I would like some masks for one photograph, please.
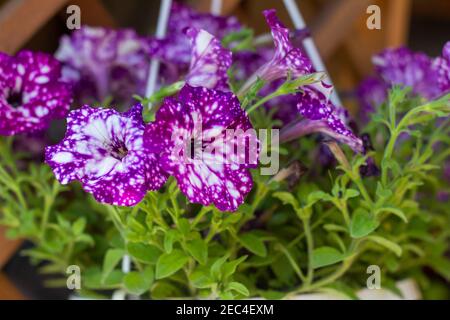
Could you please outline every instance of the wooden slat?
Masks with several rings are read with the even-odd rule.
[[[411,0],[400,0],[396,1],[384,0],[378,0],[373,2],[381,7],[381,22],[382,26],[380,30],[369,30],[366,26],[367,15],[363,15],[357,19],[351,32],[351,37],[347,37],[345,41],[345,46],[360,77],[365,76],[373,72],[373,66],[371,62],[371,57],[387,47],[397,47],[406,44],[409,32],[410,10],[410,4],[406,3]]]
[[[22,242],[21,240],[10,240],[5,237],[5,229],[2,227],[0,227],[0,271],[2,268],[16,251],[18,249]]]
[[[117,23],[113,17],[105,7],[101,1],[97,0],[72,0],[66,5],[74,4],[79,6],[81,10],[81,20],[82,24],[93,26],[98,26],[114,28],[117,27]]]
[[[397,0],[393,1],[389,1],[388,8],[387,26],[386,39],[386,47],[397,47],[403,45],[407,42],[408,38],[410,18],[411,12],[411,0]]]
[[[10,0],[1,8],[0,15],[0,51],[6,52],[10,54],[14,53],[24,45],[33,35],[42,26],[66,3],[66,0]]]
[[[0,300],[22,300],[26,299],[24,296],[7,277],[5,274],[0,272]]]
[[[221,15],[229,15],[237,8],[241,1],[239,0],[224,0],[222,2]],[[211,8],[212,2],[212,0],[198,0],[192,1],[193,0],[189,1],[189,5],[195,8],[201,12],[209,12]]]
[[[312,33],[315,41],[323,58],[326,59],[333,55],[333,54],[338,47],[349,34],[355,20],[361,15],[365,14],[367,6],[371,3],[371,0],[341,0],[330,2],[324,12],[319,18],[317,24],[313,25]]]

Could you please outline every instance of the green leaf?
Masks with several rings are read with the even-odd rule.
[[[197,269],[189,275],[189,279],[194,287],[196,288],[203,289],[211,287],[215,282],[212,279],[208,273],[209,270],[201,269]]]
[[[427,264],[435,271],[438,273],[448,281],[450,281],[450,261],[446,258],[445,258],[438,256],[431,256]]]
[[[346,189],[343,197],[345,200],[359,196],[359,194],[360,194],[358,190],[352,189],[347,189],[347,191]]]
[[[256,82],[251,86],[247,93],[242,100],[241,107],[241,108],[245,110],[249,105],[252,102],[258,97],[258,93],[266,83],[265,81],[259,78],[258,78]]]
[[[187,235],[190,231],[190,225],[189,221],[185,218],[180,218],[178,221],[178,227],[180,231],[183,235]]]
[[[82,234],[86,226],[86,220],[84,217],[80,217],[74,222],[72,226],[72,230],[74,235],[77,236]]]
[[[218,259],[212,264],[210,271],[211,276],[215,279],[220,279],[221,274],[221,270],[223,265],[226,261],[228,259],[229,255],[228,254]]]
[[[122,282],[124,276],[122,272],[118,270],[113,270],[105,280],[102,280],[102,271],[98,268],[90,268],[85,271],[82,276],[83,286],[86,288],[98,290],[105,289],[112,289],[119,288]]]
[[[283,299],[286,295],[286,293],[282,292],[267,290],[269,291],[264,291],[260,290],[262,291],[258,291],[260,295],[264,298],[268,300],[279,300]]]
[[[242,284],[238,282],[230,282],[228,285],[228,289],[231,290],[233,290],[244,296],[249,296],[250,294],[249,290]]]
[[[175,240],[177,235],[177,231],[175,230],[170,230],[165,234],[164,243],[164,249],[166,253],[171,253],[173,248],[173,244]]]
[[[186,247],[188,251],[192,256],[193,258],[203,265],[206,264],[208,255],[208,247],[206,242],[202,239],[195,239],[191,241],[189,241],[186,245]]]
[[[292,194],[288,192],[275,192],[273,195],[273,197],[280,199],[283,203],[283,204],[287,204],[291,205],[297,212],[299,209],[299,204],[298,202]]]
[[[386,212],[391,213],[395,215],[401,219],[406,223],[408,222],[408,219],[403,211],[400,209],[392,207],[382,207],[384,208],[377,209],[375,213],[377,215],[383,212]]]
[[[393,193],[392,192],[390,189],[384,188],[380,182],[378,182],[376,192],[376,194],[379,198],[386,199],[392,196]]]
[[[169,276],[173,274],[179,270],[187,263],[189,258],[181,251],[175,248],[170,254],[166,253],[162,254],[159,258],[156,265],[156,279],[161,279]]]
[[[264,243],[256,234],[252,233],[247,233],[239,236],[239,240],[244,247],[253,253],[259,256],[264,257],[267,255],[267,251]]]
[[[156,247],[152,245],[142,244],[144,243],[139,243],[129,242],[127,245],[127,250],[129,254],[138,260],[142,262],[153,264],[155,264],[161,254],[161,251]]]
[[[245,260],[246,260],[248,256],[246,255],[235,260],[225,263],[223,267],[223,279],[226,279],[235,273],[237,266]]]
[[[375,218],[375,217],[365,210],[359,207],[353,214],[350,226],[350,234],[352,238],[360,238],[366,236],[371,233],[379,226],[379,222]]]
[[[125,275],[123,279],[124,287],[125,285],[126,290],[132,294],[140,295],[149,290],[153,282],[154,278],[153,270],[150,268],[146,268],[142,273],[136,272],[130,272]]]
[[[319,248],[318,248],[313,251],[312,260],[312,264],[313,268],[318,268],[330,265],[337,263],[341,261],[345,258],[345,255],[340,252],[336,249],[331,247],[321,247]]]
[[[348,233],[348,232],[347,228],[339,225],[333,224],[326,224],[322,226],[326,231],[337,232],[341,232]]]
[[[237,49],[233,46],[232,50],[235,51],[244,50],[244,49],[248,50],[252,49],[251,46],[253,38],[254,31],[252,29],[248,28],[243,28],[238,31],[234,32],[231,32],[225,36],[223,38],[221,42],[224,47],[228,47],[232,44],[238,42]]]
[[[235,296],[230,292],[232,291],[226,291],[228,292],[223,292],[219,293],[219,296],[221,300],[234,300],[235,298]]]
[[[308,198],[308,202],[307,200],[308,205],[311,205],[318,201],[331,201],[332,197],[331,195],[322,191],[316,191],[309,193]]]
[[[119,262],[120,262],[123,257],[125,253],[125,251],[121,249],[109,249],[106,253],[103,263],[102,282],[106,281],[105,280],[114,269]]]
[[[402,252],[402,248],[397,244],[383,237],[379,236],[369,236],[368,239],[390,250],[396,254],[397,256],[401,256]]]

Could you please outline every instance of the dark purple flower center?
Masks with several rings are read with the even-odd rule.
[[[23,99],[22,91],[21,93],[20,91],[18,92],[14,91],[10,93],[7,98],[7,102],[11,107],[16,108],[22,105]]]
[[[205,149],[206,149],[207,145],[201,138],[197,138],[191,137],[192,138],[188,141],[186,151],[190,159],[197,159],[199,158],[195,156],[201,156]]]
[[[128,152],[128,150],[124,143],[122,142],[115,142],[117,143],[113,143],[110,150],[110,155],[114,158],[120,161],[127,156]]]

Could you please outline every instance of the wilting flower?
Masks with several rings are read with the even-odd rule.
[[[36,53],[29,51],[21,51],[14,57],[0,53],[0,135],[12,135],[29,132],[34,132],[43,130],[47,128],[53,119],[64,118],[69,110],[72,100],[70,86],[61,82],[60,79],[61,70],[58,61],[49,55],[42,53]]]
[[[227,71],[231,65],[232,61],[232,52],[224,48],[223,48],[219,40],[206,31],[193,28],[186,29],[186,34],[191,40],[192,54],[190,68],[185,81],[192,86],[201,86],[207,88],[225,91],[229,91]]]
[[[326,133],[337,140],[347,144],[356,151],[362,152],[362,143],[344,123],[343,119],[340,115],[345,113],[338,111],[338,107],[334,106],[329,100],[333,87],[323,82],[315,84],[304,86],[296,96],[296,104],[298,112],[308,121],[300,122],[300,124],[305,124],[305,128],[300,130],[298,126],[293,126],[281,133],[281,138],[291,139],[299,134],[318,132]],[[294,77],[300,77],[314,72],[311,62],[301,49],[294,47],[289,38],[289,30],[278,20],[275,10],[266,10],[264,13],[267,22],[271,30],[275,45],[275,53],[272,59],[264,65],[256,72],[255,77],[259,77],[267,81],[272,81],[277,79],[284,78],[290,73]]]
[[[213,204],[222,211],[235,211],[252,188],[252,178],[248,168],[256,168],[258,155],[258,140],[247,115],[241,108],[238,99],[231,93],[186,85],[179,93],[178,99],[166,98],[156,114],[156,120],[148,125],[145,132],[145,143],[150,152],[160,154],[160,162],[164,170],[175,177],[181,190],[191,202],[206,205]]]
[[[170,17],[168,24],[167,36],[163,39],[158,39],[152,38],[150,41],[150,47],[151,55],[160,59],[167,65],[178,68],[182,72],[187,69],[191,60],[191,50],[188,37],[187,39],[184,32],[187,27],[200,30],[202,29],[213,35],[220,40],[229,33],[238,31],[242,28],[236,17],[226,17],[216,16],[209,14],[197,12],[190,8],[182,5],[175,2],[172,4]]]
[[[113,30],[102,28],[96,28],[84,26],[79,30],[74,31],[70,36],[63,36],[55,56],[63,63],[63,74],[64,80],[74,85],[79,102],[86,103],[100,102],[111,97],[115,104],[128,104],[133,94],[144,95],[150,60],[148,44],[144,39],[140,37],[132,30]]]
[[[141,115],[143,106],[137,105],[124,114],[111,109],[92,108],[85,106],[70,113],[67,120],[67,131],[64,139],[58,145],[46,147],[46,161],[50,166],[59,182],[65,184],[77,180],[81,182],[85,191],[92,193],[97,201],[114,205],[129,206],[137,204],[145,195],[148,190],[155,190],[159,188],[165,183],[167,176],[159,168],[156,155],[148,152],[143,145],[144,122]]]

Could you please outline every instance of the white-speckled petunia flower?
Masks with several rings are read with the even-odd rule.
[[[200,86],[205,88],[225,91],[229,91],[227,71],[230,67],[232,63],[232,52],[224,48],[223,48],[219,40],[203,29],[188,28],[185,33],[191,40],[192,51],[190,68],[185,81],[192,86]]]
[[[434,59],[432,67],[435,71],[436,69],[438,86],[440,91],[440,94],[444,94],[450,91],[450,41],[447,41],[442,51],[442,56]]]
[[[75,31],[69,36],[62,36],[60,45],[55,55],[63,64],[63,77],[65,81],[74,85],[77,100],[81,104],[85,103],[90,104],[96,102],[101,102],[110,97],[115,104],[129,106],[133,94],[144,95],[147,77],[150,63],[150,59],[148,42],[130,29],[113,30],[104,28],[84,26],[80,29]]]
[[[92,108],[87,105],[70,113],[67,120],[67,131],[64,139],[58,145],[46,147],[46,161],[50,166],[59,182],[65,184],[77,180],[81,182],[85,191],[92,193],[97,201],[110,204],[124,206],[133,206],[142,200],[148,190],[157,190],[165,183],[167,176],[159,167],[156,155],[148,152],[143,146],[143,135],[145,126],[141,116],[142,106],[138,104],[124,114],[111,109]]]
[[[180,92],[178,98],[166,98],[156,114],[156,120],[147,125],[144,137],[146,147],[152,152],[160,154],[160,162],[165,171],[175,177],[181,190],[191,202],[206,205],[214,204],[217,208],[223,211],[235,211],[252,188],[252,178],[248,168],[256,168],[258,160],[258,140],[247,115],[241,108],[237,97],[231,93],[186,85]]]
[[[171,7],[171,12],[168,24],[167,36],[163,39],[152,38],[149,42],[151,55],[161,59],[166,64],[170,64],[176,66],[182,70],[187,68],[191,60],[191,51],[189,41],[184,32],[186,28],[202,29],[213,35],[220,40],[229,33],[239,31],[242,27],[236,17],[231,17],[217,16],[207,13],[200,13],[187,6],[174,2]]]
[[[53,119],[57,119],[64,118],[68,112],[72,101],[72,95],[70,86],[60,81],[61,69],[59,62],[51,56],[43,53],[27,51],[21,51],[15,57],[0,53],[0,135],[14,135],[22,133],[28,133],[45,130]]]
[[[377,74],[381,77],[388,86],[398,85],[411,87],[414,93],[422,96],[428,99],[432,99],[436,97],[440,94],[440,90],[437,84],[438,80],[437,70],[433,66],[433,60],[425,54],[420,52],[414,52],[404,46],[396,49],[387,49],[372,58],[372,61],[376,69]]]
[[[352,133],[341,116],[344,113],[330,102],[330,97],[333,87],[322,81],[318,83],[301,87],[300,92],[296,94],[296,104],[298,112],[306,119],[312,121],[322,121],[317,126],[317,132],[322,132],[343,143],[347,144],[354,150],[358,152],[363,152],[362,141]],[[281,22],[276,15],[276,10],[264,10],[264,14],[271,31],[275,46],[275,53],[272,59],[264,65],[256,72],[256,76],[268,81],[285,78],[289,73],[294,77],[300,77],[311,73],[315,71],[309,59],[301,49],[295,47],[289,38],[289,30]],[[314,129],[314,122],[308,122],[309,129]],[[290,135],[294,127],[288,128]],[[328,128],[324,129],[325,124]]]

